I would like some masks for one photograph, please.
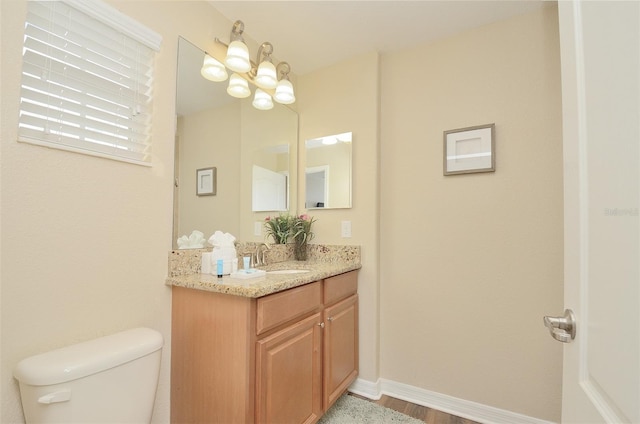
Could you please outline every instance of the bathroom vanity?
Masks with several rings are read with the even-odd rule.
[[[173,291],[172,328],[171,422],[244,423],[315,423],[354,380],[358,372],[358,311],[357,278],[359,263],[321,263],[293,262],[295,266],[307,268],[307,273],[271,274],[256,280],[217,279],[213,276],[199,274],[172,277],[167,280]]]

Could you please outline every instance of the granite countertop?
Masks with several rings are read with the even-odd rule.
[[[238,279],[225,276],[220,279],[213,275],[198,273],[168,277],[165,284],[169,285],[253,298],[257,298],[274,293],[361,268],[360,262],[348,261],[339,261],[329,262],[308,260],[310,261],[285,261],[258,268],[268,271],[295,269],[309,270],[309,272],[288,274],[271,274],[267,272],[266,276],[247,279]]]

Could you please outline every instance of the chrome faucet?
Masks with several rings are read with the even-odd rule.
[[[256,248],[255,255],[255,264],[256,266],[265,265],[267,264],[266,259],[266,251],[270,249],[270,245],[267,242],[259,244]]]
[[[243,256],[250,256],[250,267],[255,267],[267,264],[266,257],[266,251],[270,249],[271,246],[267,242],[256,245],[255,249],[251,250],[246,250],[243,252]]]

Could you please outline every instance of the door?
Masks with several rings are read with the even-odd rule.
[[[591,1],[587,2],[560,1],[559,9],[562,70],[565,180],[565,306],[575,313],[577,334],[573,341],[565,345],[564,356],[562,423],[640,423],[640,229],[639,225],[640,99],[640,2]]]
[[[358,298],[356,294],[340,302],[325,309],[324,360],[324,369],[323,402],[325,411],[337,400],[355,379],[358,373]]]
[[[287,202],[288,198],[288,179],[286,175],[253,164],[252,173],[252,211],[286,211],[288,208]]]
[[[322,354],[321,350],[322,338],[322,325],[320,312],[309,317],[257,342],[256,369],[256,423],[315,423],[322,414]]]

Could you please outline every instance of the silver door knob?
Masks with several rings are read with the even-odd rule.
[[[563,317],[556,317],[546,316],[543,318],[544,324],[549,330],[552,337],[557,340],[564,343],[568,343],[575,339],[576,331],[575,315],[570,309],[566,309]]]

